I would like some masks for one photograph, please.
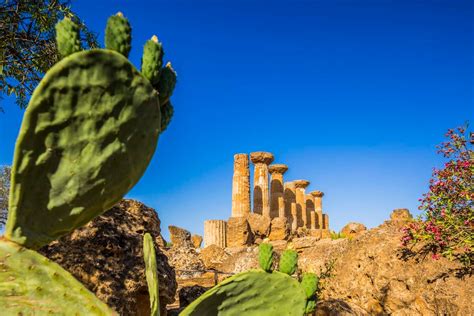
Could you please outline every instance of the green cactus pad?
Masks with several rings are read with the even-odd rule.
[[[304,314],[306,306],[306,301],[303,289],[297,281],[286,274],[275,271],[270,273],[260,270],[252,270],[232,276],[205,293],[181,312],[181,316],[195,315],[196,316],[209,316],[213,315],[232,316],[257,316],[296,315],[300,316]]]
[[[279,271],[287,274],[290,275],[294,274],[296,270],[297,266],[298,255],[296,251],[291,249],[286,249],[282,254],[280,258],[279,267]]]
[[[271,271],[273,260],[273,247],[271,244],[267,243],[263,243],[259,245],[259,264],[262,269],[266,271]]]
[[[71,275],[57,264],[49,260],[36,252],[22,247],[15,243],[0,239],[0,315],[117,315],[114,311],[110,309]]]
[[[307,298],[309,299],[315,296],[316,292],[318,288],[318,284],[319,280],[317,275],[313,273],[305,273],[302,278],[301,285],[304,289]]]
[[[57,47],[60,54],[63,58],[82,50],[80,37],[79,32],[79,26],[70,19],[65,17],[63,20],[57,23],[55,27],[56,31],[56,37]]]
[[[159,293],[159,283],[157,271],[156,259],[156,255],[153,240],[150,234],[146,233],[144,236],[143,245],[144,257],[145,265],[146,277],[150,299],[150,306],[151,316],[160,316]]]
[[[161,119],[162,117],[161,124],[161,131],[163,132],[168,126],[171,121],[172,118],[174,113],[174,109],[170,101],[169,101],[164,104],[160,104],[161,110]]]
[[[168,102],[173,93],[177,80],[177,75],[173,68],[172,69],[171,63],[167,63],[167,65],[161,69],[160,76],[157,89],[159,92],[160,104],[164,104]]]
[[[38,248],[82,225],[114,205],[133,187],[143,174],[153,155],[161,128],[161,117],[158,95],[151,85],[122,54],[108,50],[90,50],[73,54],[60,61],[49,70],[34,92],[24,116],[21,129],[17,139],[13,164],[9,205],[9,215],[6,227],[6,238],[30,248]]]
[[[310,314],[310,313],[314,312],[314,311],[316,308],[316,302],[317,304],[316,300],[308,300],[306,305],[305,312],[306,314]]]
[[[158,40],[157,36],[153,36],[152,39],[148,40],[145,44],[143,53],[141,70],[142,74],[151,82],[154,87],[156,87],[160,79],[160,71],[162,66],[162,62],[164,53],[162,48],[162,44]]]
[[[118,52],[127,58],[131,48],[131,27],[128,21],[121,13],[117,13],[116,15],[112,16],[108,19],[105,34],[105,44],[107,49],[113,50]]]

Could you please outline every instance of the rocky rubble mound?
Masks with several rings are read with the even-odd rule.
[[[328,279],[322,294],[322,300],[318,306],[318,315],[471,315],[474,292],[474,277],[467,275],[463,275],[458,265],[443,258],[439,260],[434,260],[429,257],[423,258],[408,252],[402,252],[400,248],[401,228],[411,217],[407,210],[396,210],[389,221],[359,236],[348,242],[346,249],[337,255],[333,271],[334,277]]]
[[[120,203],[84,226],[42,248],[40,252],[47,257],[61,265],[93,292],[103,301],[113,308],[121,315],[150,315],[148,290],[145,277],[142,244],[143,235],[147,232],[151,234],[155,241],[160,288],[160,300],[162,315],[166,315],[166,305],[174,301],[177,284],[174,271],[169,264],[167,258],[161,250],[165,244],[160,231],[160,221],[156,212],[152,209],[139,202],[132,200],[122,200]]]

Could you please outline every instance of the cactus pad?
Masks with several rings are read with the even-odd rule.
[[[161,117],[158,94],[149,83],[123,55],[113,51],[100,49],[75,53],[61,60],[49,70],[34,92],[24,116],[20,133],[17,140],[12,171],[10,199],[10,212],[6,229],[6,238],[31,248],[38,248],[82,225],[117,203],[135,184],[143,174],[153,155],[161,128]]]
[[[127,58],[131,48],[131,27],[127,19],[120,12],[113,16],[108,19],[107,24],[105,35],[105,40],[106,48],[112,50],[117,51]]]
[[[71,275],[57,264],[51,261],[34,251],[26,249],[12,242],[0,238],[0,303],[2,315],[116,315],[114,311],[110,309]]]
[[[267,243],[261,243],[259,246],[259,263],[261,268],[266,271],[271,271],[273,260],[273,247],[271,244]]]
[[[157,85],[160,79],[160,72],[164,53],[162,48],[162,44],[158,40],[157,36],[154,36],[149,40],[145,43],[142,61],[141,73],[151,82],[153,86]]]
[[[58,51],[60,53],[61,57],[65,57],[82,50],[81,43],[79,32],[79,26],[70,19],[66,18],[56,24],[56,39]]]
[[[303,315],[305,311],[306,305],[305,295],[303,290],[298,281],[292,278],[286,274],[275,271],[271,273],[260,270],[251,270],[231,277],[216,286],[205,293],[181,312],[181,316],[189,316],[193,315],[200,316],[204,315],[247,316]]]
[[[150,316],[160,316],[159,293],[159,283],[157,271],[156,256],[153,240],[150,234],[146,233],[144,236],[143,245],[144,256],[146,276],[147,283],[150,300]]]
[[[319,280],[316,274],[312,273],[305,273],[302,278],[301,285],[303,288],[305,292],[307,298],[309,299],[314,297],[318,288],[318,284]]]
[[[289,275],[291,275],[295,273],[297,267],[297,263],[298,255],[296,251],[291,249],[286,249],[282,254],[280,258],[279,267],[279,271],[285,273]]]

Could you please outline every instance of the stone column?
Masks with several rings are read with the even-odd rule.
[[[255,166],[254,171],[254,187],[253,194],[254,192],[253,200],[254,198],[253,212],[264,216],[270,219],[269,187],[268,189],[268,165],[272,163],[274,158],[272,153],[265,152],[254,152],[250,154],[250,158],[252,162]]]
[[[305,189],[310,183],[309,181],[305,180],[297,180],[295,181],[294,181],[296,189],[296,197],[297,219],[297,227],[307,227],[307,223],[306,202]]]
[[[329,230],[329,218],[328,214],[323,214],[323,225],[322,225],[324,230]]]
[[[226,221],[222,220],[205,220],[204,223],[204,248],[213,244],[218,246],[222,248],[226,248]]]
[[[291,228],[292,231],[296,231],[297,227],[297,223],[296,200],[296,188],[294,182],[285,182],[284,185],[284,194],[285,212],[285,216],[288,220],[290,224]]]
[[[314,197],[310,194],[306,194],[306,212],[308,217],[307,218],[307,228],[314,229],[316,228],[315,224],[316,224],[315,216],[315,212]]]
[[[249,159],[247,154],[235,154],[234,157],[234,171],[233,175],[232,196],[232,217],[246,217],[250,212],[250,180]]]
[[[313,191],[310,193],[314,198],[315,210],[317,217],[316,215],[317,221],[317,227],[315,228],[322,229],[323,229],[323,224],[322,205],[322,198],[324,195],[324,193],[320,191]]]
[[[269,171],[271,175],[270,203],[270,216],[272,219],[278,217],[285,218],[284,190],[283,183],[284,183],[283,178],[284,173],[288,170],[288,166],[284,164],[274,164],[269,166]]]

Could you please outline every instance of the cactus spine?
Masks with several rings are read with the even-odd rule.
[[[119,202],[143,175],[154,153],[161,130],[161,111],[158,92],[144,76],[125,57],[130,49],[130,28],[126,19],[119,15],[110,19],[107,28],[107,49],[97,49],[81,51],[77,26],[67,18],[57,25],[58,48],[62,56],[67,56],[50,68],[32,95],[16,142],[12,171],[8,218],[4,236],[0,238],[0,303],[2,315],[41,315],[46,314],[115,315],[114,311],[99,300],[71,275],[59,266],[33,250],[41,247],[81,226]],[[153,244],[147,236],[145,242],[145,255],[147,262],[147,280],[150,285],[151,305],[155,316],[159,314],[158,285],[156,274],[156,262]]]
[[[131,47],[131,27],[128,21],[120,11],[115,15],[110,17],[108,20],[105,33],[105,44],[107,49],[113,50],[118,52],[124,56],[128,57]]]
[[[153,240],[150,234],[146,233],[144,236],[143,245],[146,276],[146,277],[150,299],[150,306],[151,316],[160,316],[159,295],[159,283],[157,270],[155,250]]]
[[[80,37],[79,32],[79,26],[69,18],[66,17],[61,21],[56,24],[56,36],[57,48],[62,58],[66,57],[74,53],[78,52],[82,50]]]

